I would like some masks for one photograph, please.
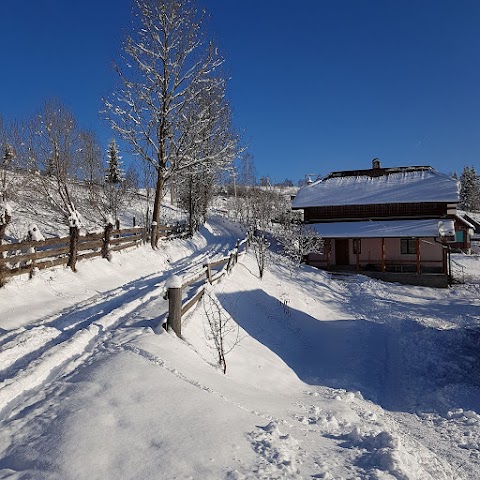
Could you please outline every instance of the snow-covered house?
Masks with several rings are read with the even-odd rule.
[[[382,168],[378,159],[374,159],[371,169],[333,172],[324,178],[302,188],[292,202],[292,208],[304,211],[304,222],[311,225],[326,242],[323,254],[309,254],[307,260],[309,264],[331,270],[356,271],[387,280],[418,284],[444,286],[448,285],[450,244],[457,239],[465,250],[469,248],[469,224],[456,214],[459,198],[458,181],[427,166]]]

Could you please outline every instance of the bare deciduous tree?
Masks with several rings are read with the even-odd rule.
[[[250,240],[254,253],[259,271],[259,275],[262,280],[266,268],[270,260],[270,249],[269,251],[270,244],[264,233],[256,232],[251,236]]]
[[[188,211],[192,231],[196,230],[207,218],[208,207],[213,198],[215,180],[221,172],[229,168],[236,153],[236,137],[232,132],[229,106],[225,101],[224,91],[225,87],[223,81],[214,79],[209,81],[210,87],[199,93],[195,100],[186,107],[185,132],[190,132],[189,142],[192,146],[191,156],[193,161],[189,164],[180,162],[176,177],[178,185],[178,196],[182,206]]]
[[[223,309],[212,293],[206,292],[203,299],[203,305],[205,313],[207,319],[206,338],[213,343],[217,358],[218,364],[222,369],[223,373],[226,374],[227,366],[226,357],[240,341],[239,332],[239,326],[234,324],[233,320]]]
[[[24,144],[24,125],[16,122],[6,122],[0,115],[0,200],[7,201],[12,199],[18,191],[19,181],[18,169],[23,166],[21,163]]]
[[[81,149],[80,137],[75,117],[67,108],[56,99],[45,102],[41,111],[31,122],[31,155],[30,159],[33,163],[33,167],[38,173],[35,178],[41,191],[50,201],[52,205],[63,215],[64,219],[68,220],[72,213],[76,212],[74,200],[73,184],[71,180],[78,177],[79,169],[79,153]]]
[[[254,186],[256,183],[256,171],[253,158],[251,154],[247,152],[239,158],[238,165],[238,184],[245,186]]]
[[[87,186],[88,187],[101,185],[103,171],[102,166],[102,156],[100,144],[96,135],[93,131],[89,130],[79,131],[78,171],[75,175],[84,181]]]
[[[105,101],[105,112],[114,130],[130,143],[135,154],[153,166],[156,174],[155,198],[153,207],[151,244],[156,249],[162,200],[166,183],[176,173],[202,163],[207,164],[236,155],[237,138],[231,134],[220,148],[211,151],[199,150],[198,143],[205,128],[205,114],[212,115],[200,98],[215,90],[224,93],[225,83],[216,73],[223,61],[214,45],[205,39],[203,29],[203,15],[197,8],[194,0],[134,0],[137,21],[132,35],[127,38],[123,47],[126,59],[123,68],[118,64],[116,68],[121,83],[113,98]],[[202,112],[191,106],[199,104],[204,106]]]

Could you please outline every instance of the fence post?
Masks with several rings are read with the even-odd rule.
[[[31,261],[29,275],[29,279],[31,279],[33,278],[36,265],[36,260],[34,256]],[[36,253],[36,249],[35,247],[31,247],[31,253]]]
[[[176,275],[172,275],[166,282],[166,287],[168,291],[169,311],[167,323],[167,327],[171,327],[177,336],[181,337],[182,299],[182,279]]]
[[[226,269],[227,273],[231,273],[230,272],[233,267],[234,261],[234,255],[232,252],[229,257],[229,258]]]
[[[211,264],[207,263],[204,265],[206,269],[206,273],[207,279],[210,284],[212,284],[212,277],[210,265]]]
[[[110,247],[110,242],[111,236],[113,229],[113,224],[109,221],[105,226],[103,242],[101,253],[102,253],[102,258],[105,258],[110,261],[111,260]]]
[[[5,253],[1,251],[0,256],[0,287],[3,287],[6,283],[6,276],[7,268],[4,262],[5,256],[4,257]],[[1,241],[0,244],[1,246]]]
[[[10,223],[12,218],[9,208],[4,208],[3,212],[0,213],[0,217],[2,221],[0,225],[0,245],[4,244],[3,243],[3,239],[5,235],[8,224]],[[4,286],[6,282],[6,275],[3,274],[6,273],[7,269],[6,265],[2,261],[0,264],[0,287]],[[0,258],[5,258],[6,256],[4,252],[0,252]]]

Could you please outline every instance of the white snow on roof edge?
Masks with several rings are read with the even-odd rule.
[[[424,219],[420,220],[396,220],[374,221],[359,221],[322,223],[308,224],[323,238],[403,238],[407,237],[430,238],[435,238],[440,236],[439,231],[439,223],[441,222],[447,236],[451,236],[455,235],[454,221],[450,219]]]

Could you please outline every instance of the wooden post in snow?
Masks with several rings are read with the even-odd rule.
[[[416,238],[416,273],[419,274],[421,273],[420,262],[421,259],[420,254],[420,238]]]
[[[355,245],[356,261],[356,272],[358,273],[360,270],[359,256],[360,244],[360,239],[354,239],[353,241]]]
[[[382,237],[381,242],[381,271],[384,272],[386,271],[385,252],[385,238]]]
[[[327,239],[326,241],[326,245],[327,263],[327,270],[329,270],[331,265],[331,239]]]
[[[206,265],[205,263],[206,273],[207,280],[211,285],[212,283],[212,277],[211,268],[209,263],[207,263]]]
[[[2,245],[4,236],[8,225],[11,221],[12,217],[9,208],[5,208],[3,214],[3,220],[0,226],[0,245]],[[1,261],[0,266],[0,287],[4,286],[6,282],[6,273],[7,269],[5,263]],[[0,252],[0,258],[4,258],[5,254]]]
[[[182,336],[181,335],[182,301],[182,279],[176,275],[172,275],[166,282],[166,288],[168,289],[169,311],[167,323],[167,327],[171,327],[178,337]]]
[[[238,258],[239,248],[240,240],[237,240],[234,252],[235,252],[235,263],[238,263]]]
[[[109,221],[105,226],[103,242],[102,249],[102,258],[106,258],[110,261],[111,260],[110,249],[110,244],[111,236],[113,229],[113,224]]]
[[[446,275],[448,274],[447,265],[447,247],[446,243],[444,244],[442,244],[442,272]]]

